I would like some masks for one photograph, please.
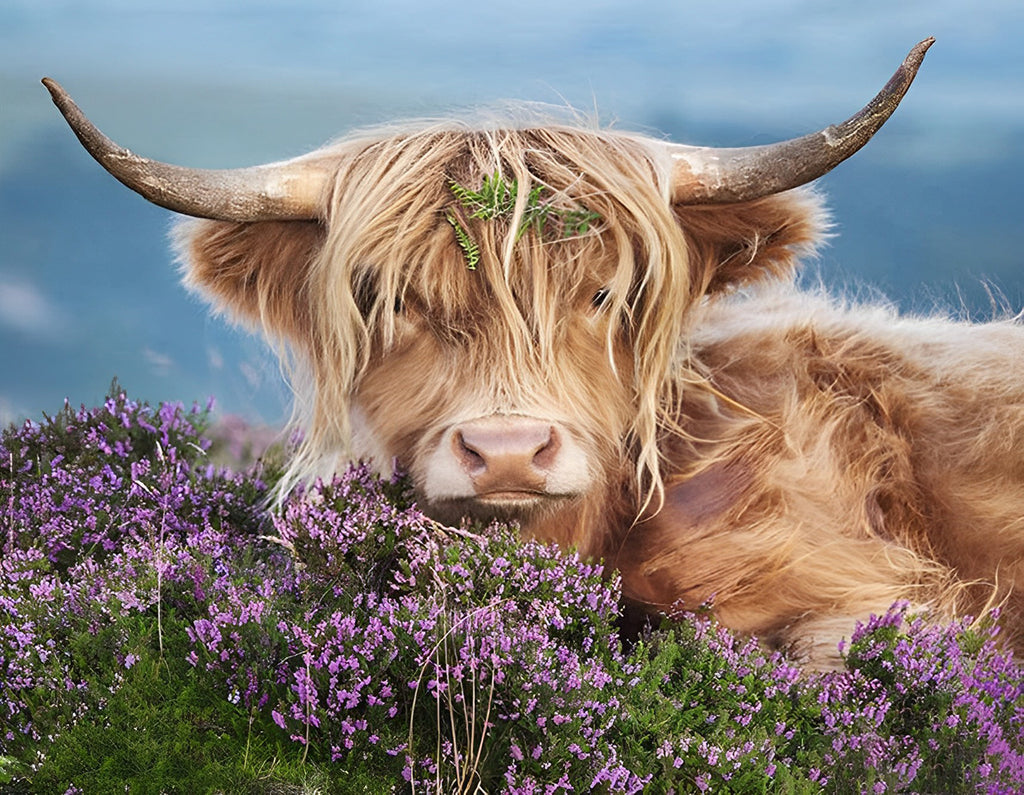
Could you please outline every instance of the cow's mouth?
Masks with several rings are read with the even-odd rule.
[[[424,505],[425,512],[443,523],[457,525],[462,519],[467,518],[488,522],[496,519],[500,520],[526,522],[539,513],[549,510],[571,498],[567,495],[524,489],[505,489],[491,491],[469,497],[451,498],[430,501]]]
[[[489,491],[476,496],[475,500],[485,505],[497,505],[501,506],[510,505],[518,506],[536,503],[543,500],[553,498],[553,495],[537,490],[521,490],[508,489]]]

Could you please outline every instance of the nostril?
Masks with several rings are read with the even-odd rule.
[[[467,441],[464,435],[461,431],[456,431],[453,438],[453,450],[460,464],[464,470],[472,474],[485,471],[487,467],[486,459],[471,443]]]
[[[533,455],[532,464],[540,470],[547,470],[553,467],[556,461],[561,445],[561,440],[556,428],[553,426],[549,426],[547,436],[538,446]]]

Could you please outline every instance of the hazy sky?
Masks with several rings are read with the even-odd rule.
[[[442,103],[472,102],[510,96],[551,101],[563,96],[586,106],[594,98],[615,113],[630,106],[630,97],[660,90],[679,96],[712,115],[746,111],[777,113],[805,103],[840,104],[840,94],[874,85],[873,69],[886,66],[920,39],[933,34],[941,47],[929,68],[953,109],[1022,117],[1024,103],[1005,93],[1021,90],[1024,79],[1024,4],[1017,0],[869,0],[842,4],[817,0],[586,0],[444,3],[409,0],[342,1],[178,0],[158,3],[139,0],[6,0],[0,6],[0,75],[36,78],[46,72],[99,81],[144,81],[176,75],[183,81],[296,85],[303,81],[320,88],[375,84],[399,97],[404,92]],[[795,95],[789,84],[796,73],[802,75],[803,90]]]

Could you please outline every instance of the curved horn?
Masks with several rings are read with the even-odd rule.
[[[667,144],[673,160],[671,194],[673,202],[684,204],[708,204],[750,201],[806,184],[820,177],[859,150],[890,117],[909,88],[934,38],[928,38],[913,48],[883,90],[858,113],[842,123],[802,137],[774,144],[741,148],[713,148]]]
[[[54,102],[85,148],[102,167],[128,187],[159,206],[191,216],[219,220],[247,222],[254,221],[316,219],[329,173],[324,166],[309,157],[255,167],[230,170],[211,170],[186,168],[143,158],[117,145],[94,126],[59,84],[47,77],[42,80]]]

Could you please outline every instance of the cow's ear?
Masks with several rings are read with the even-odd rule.
[[[703,292],[717,292],[773,278],[788,278],[794,273],[798,258],[812,253],[827,234],[828,216],[820,196],[809,189],[798,189],[754,201],[734,204],[690,206],[678,205],[673,209],[688,241],[691,273],[695,286]]]
[[[271,336],[294,342],[309,338],[311,324],[308,294],[308,276],[311,264],[323,243],[324,233],[322,225],[312,221],[274,221],[246,223],[200,220],[186,220],[176,227],[173,237],[186,284],[203,295],[219,310],[235,321],[251,327],[260,327]]]

